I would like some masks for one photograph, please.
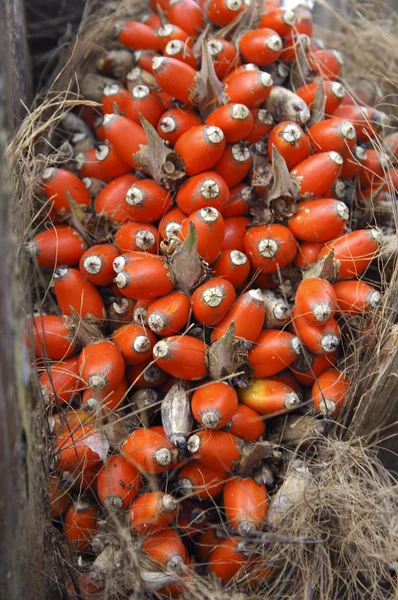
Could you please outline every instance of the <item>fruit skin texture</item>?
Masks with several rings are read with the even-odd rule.
[[[169,569],[176,568],[184,562],[186,565],[188,559],[187,552],[184,545],[176,531],[168,527],[149,536],[143,540],[143,550],[157,563]]]
[[[152,356],[152,351],[157,339],[151,331],[135,323],[131,323],[118,328],[113,334],[113,338],[114,342],[120,350],[127,366],[140,364],[144,362]]]
[[[235,531],[241,535],[246,535],[251,532],[261,529],[268,510],[268,498],[266,488],[264,484],[259,485],[252,478],[233,478],[226,482],[223,492],[224,506],[228,521]]]
[[[293,335],[288,332],[277,330],[267,329],[262,331],[256,341],[256,345],[249,351],[248,358],[248,364],[252,367],[253,371],[252,376],[258,378],[270,377],[281,371],[292,363],[300,352],[299,340]]]
[[[86,280],[86,278],[76,269],[59,267],[59,272],[55,274],[54,287],[55,294],[60,308],[63,315],[70,315],[71,311],[70,307],[74,308],[82,318],[90,318],[105,319],[106,313],[103,300],[99,292],[93,284]]]
[[[294,258],[297,252],[297,245],[296,240],[293,234],[287,227],[277,224],[253,227],[247,231],[244,241],[244,252],[248,257],[253,267],[264,273],[274,273],[290,264]]]
[[[64,525],[66,538],[75,550],[86,551],[90,548],[90,543],[97,530],[97,524],[98,520],[97,515],[97,508],[95,504],[84,501],[80,501],[73,505],[71,505],[65,516],[65,521]]]
[[[65,359],[76,353],[76,345],[73,339],[73,335],[72,331],[68,325],[68,321],[64,317],[60,317],[53,315],[39,315],[29,319],[27,331],[25,335],[25,339],[28,346],[30,345],[30,333],[32,336],[35,356],[38,358],[43,356],[47,356],[53,360],[58,360]]]
[[[283,44],[279,35],[273,30],[266,27],[262,27],[248,31],[242,35],[239,41],[239,46],[241,54],[246,62],[255,64],[259,66],[267,66],[277,61],[282,51]],[[268,46],[269,40],[273,42],[273,49]]]
[[[337,299],[335,291],[333,287],[327,280],[314,277],[310,277],[303,280],[299,285],[296,292],[295,301],[298,314],[302,316],[308,322],[313,325],[321,325],[334,315],[337,308]]]
[[[233,434],[248,442],[252,442],[257,440],[265,434],[265,423],[259,412],[243,404],[239,404],[237,409],[231,420],[231,426],[228,427],[228,431]]]
[[[90,282],[97,286],[106,286],[111,284],[114,278],[113,263],[114,259],[118,256],[117,250],[110,244],[100,244],[92,246],[85,252],[81,256],[79,264],[79,269]],[[100,260],[100,270],[96,273],[90,273],[85,266],[85,262],[89,261],[94,257]]]
[[[215,327],[223,320],[234,301],[236,297],[235,289],[231,283],[225,279],[221,278],[213,278],[196,289],[192,296],[192,305],[194,317],[198,322],[211,327]]]
[[[333,287],[337,297],[337,304],[340,311],[347,315],[361,314],[370,311],[378,305],[381,299],[381,295],[371,286],[361,281],[355,280],[348,281],[343,281],[335,283]]]
[[[325,196],[338,178],[341,172],[343,162],[343,158],[338,154],[334,152],[320,152],[311,156],[297,165],[291,172],[291,176],[295,178],[299,186],[300,196],[305,199],[320,197]],[[322,177],[319,177],[319,173],[322,173]]]
[[[158,256],[148,254],[137,258],[139,259],[125,265],[124,269],[116,276],[115,281],[121,290],[123,295],[129,298],[139,300],[150,300],[164,295],[173,289],[173,284],[169,276],[169,272],[163,259]]]
[[[378,249],[380,237],[379,232],[373,229],[360,229],[344,235],[326,244],[319,254],[319,258],[326,256],[333,248],[334,252],[334,258],[338,263],[338,269],[339,279],[345,279],[359,276],[364,272],[374,257]]]
[[[55,210],[59,213],[70,211],[71,207],[69,203],[69,194],[73,201],[82,206],[89,206],[91,203],[90,195],[83,183],[77,176],[68,170],[50,167],[43,172],[43,186],[46,197],[53,203]]]
[[[304,317],[300,315],[296,307],[294,307],[292,313],[293,318],[291,328],[292,332],[296,333],[305,347],[315,354],[323,354],[333,352],[339,346],[341,334],[339,326],[336,320],[332,317],[322,324],[313,325],[307,321]]]
[[[176,502],[170,506],[170,510],[167,509],[164,503],[169,496],[160,491],[154,491],[145,493],[136,498],[128,512],[128,516],[131,526],[136,533],[143,535],[161,530],[165,528],[176,518],[177,513]]]
[[[80,375],[83,381],[87,382],[90,387],[102,390],[105,388],[113,388],[120,383],[124,375],[125,367],[123,357],[119,348],[114,343],[104,340],[86,346],[81,353],[79,359],[79,369]]]
[[[186,172],[189,177],[212,169],[221,157],[226,144],[226,140],[222,130],[217,127],[203,125],[194,127],[183,134],[178,140],[175,145],[175,150],[181,157],[184,163]]]
[[[200,463],[212,469],[223,472],[232,470],[236,463],[240,459],[242,443],[237,437],[227,432],[216,430],[201,430],[190,437],[188,441],[188,448],[194,458]]]
[[[181,241],[185,240],[188,236],[190,232],[190,226],[191,222],[195,226],[197,234],[197,251],[200,256],[210,264],[214,262],[221,251],[225,233],[225,226],[224,221],[220,213],[214,208],[208,206],[193,213],[187,218],[183,222],[178,236]]]
[[[187,323],[190,315],[191,303],[189,297],[184,293],[177,291],[173,291],[168,294],[152,302],[148,308],[147,313],[147,321],[150,329],[160,336],[171,336],[183,328]]]
[[[122,448],[122,454],[129,463],[142,473],[153,474],[160,473],[168,469],[171,462],[170,450],[172,445],[164,434],[160,431],[150,428],[146,429],[142,428],[137,428],[128,436]],[[163,460],[159,461],[159,451],[161,451]]]
[[[178,477],[178,481],[180,482],[185,479],[189,481],[192,488],[192,496],[205,500],[216,496],[221,493],[228,475],[227,473],[214,470],[196,461],[192,461],[183,467],[180,471]],[[182,491],[185,492],[185,487]]]
[[[349,385],[349,380],[343,373],[336,369],[329,369],[320,375],[313,385],[312,392],[312,398],[316,411],[329,416],[334,416],[339,413],[345,401]]]
[[[316,379],[318,377],[325,371],[336,365],[337,360],[335,354],[329,353],[316,355],[307,352],[307,360],[306,361],[303,355],[298,358],[289,368],[292,372],[296,380],[302,385],[307,387],[311,387]],[[307,362],[311,365],[309,369]]]
[[[205,171],[189,178],[178,188],[176,196],[176,202],[179,208],[188,216],[197,210],[211,206],[221,212],[229,197],[229,189],[223,178],[219,174],[214,171]]]
[[[203,378],[206,374],[207,369],[205,344],[202,340],[186,335],[184,336],[173,336],[165,338],[156,344],[153,351],[153,355],[158,366],[167,373],[180,379],[194,380]]]
[[[296,407],[300,403],[299,398],[295,392],[289,387],[282,383],[268,379],[255,379],[250,382],[248,388],[239,391],[239,399],[244,405],[248,406],[263,415],[268,415]]]
[[[39,380],[42,392],[49,401],[68,403],[74,395],[78,393],[83,388],[83,384],[80,378],[78,364],[79,357],[76,356],[51,364],[45,372],[41,375]]]
[[[113,506],[124,509],[128,508],[138,492],[141,484],[141,475],[123,456],[117,455],[109,458],[100,471],[97,478],[97,492],[100,502],[105,506],[108,502]]]
[[[299,203],[295,215],[289,219],[289,228],[299,240],[315,243],[322,242],[326,242],[338,237],[342,234],[349,216],[349,211],[345,204],[341,201],[330,198],[322,198],[322,199],[306,201]]]
[[[251,290],[240,296],[224,318],[212,332],[211,341],[214,342],[224,335],[227,331],[232,322],[235,326],[235,337],[243,339],[250,342],[254,342],[261,332],[264,320],[265,312],[264,302],[260,290]]]
[[[238,406],[238,397],[233,387],[227,383],[223,382],[214,382],[205,385],[194,392],[191,402],[191,406],[194,417],[203,427],[219,429],[223,427],[230,421]]]
[[[38,264],[43,268],[51,269],[59,265],[73,266],[79,262],[79,260],[86,248],[86,244],[74,228],[62,225],[59,225],[43,231],[35,236],[32,242],[32,251],[37,257]]]
[[[285,161],[288,169],[292,169],[301,162],[308,158],[311,152],[311,147],[307,136],[298,124],[290,121],[284,121],[273,127],[268,139],[268,153],[271,158],[272,156],[273,145],[281,155]]]
[[[209,557],[209,571],[219,578],[226,582],[232,579],[238,572],[242,566],[244,566],[248,559],[239,551],[239,543],[243,540],[239,537],[234,537],[222,541],[211,553]]]

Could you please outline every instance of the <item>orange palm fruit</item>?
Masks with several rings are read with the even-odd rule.
[[[314,71],[316,76],[322,76],[328,80],[336,80],[340,74],[343,64],[342,54],[336,50],[320,49],[308,54],[308,59],[309,65],[312,71]]]
[[[299,356],[293,364],[289,367],[295,378],[301,385],[308,386],[312,386],[317,377],[319,377],[322,373],[336,364],[336,356],[332,353],[320,354],[316,355],[308,352],[304,355]]]
[[[269,9],[260,17],[259,26],[262,27],[269,28],[275,31],[282,37],[287,36],[292,30],[296,21],[296,16],[294,12],[290,10],[282,8],[275,8],[273,9]]]
[[[153,333],[146,328],[134,323],[130,323],[118,328],[113,334],[113,340],[119,349],[127,366],[138,365],[144,362],[152,356],[153,348],[157,341],[157,339]]]
[[[118,177],[122,176],[129,173],[132,168],[120,158],[114,146],[107,141],[97,147],[84,152],[80,152],[74,156],[78,171],[81,177],[100,180],[107,183]]]
[[[375,149],[368,149],[366,152],[366,157],[363,162],[359,177],[360,183],[362,188],[372,187],[376,187],[386,182],[388,169],[390,164],[386,155]]]
[[[108,387],[102,390],[94,389],[89,388],[83,392],[82,399],[82,407],[92,410],[95,409],[104,408],[109,411],[113,411],[120,407],[125,402],[128,390],[128,386],[126,378],[124,378],[114,387]]]
[[[142,179],[134,183],[127,192],[125,199],[127,212],[131,219],[138,222],[156,222],[171,208],[172,199],[169,193],[163,188],[151,179]]]
[[[120,271],[118,266],[118,271],[114,281],[126,297],[138,300],[144,300],[157,298],[166,294],[173,289],[173,284],[169,276],[169,272],[163,258],[162,257],[148,254],[140,259],[124,265]]]
[[[235,250],[244,251],[244,241],[248,226],[250,225],[250,219],[245,216],[239,216],[237,217],[232,217],[225,219],[224,223],[225,225],[225,230],[222,250]]]
[[[120,25],[118,33],[118,40],[124,45],[133,50],[148,50],[146,49],[155,50],[159,50],[159,40],[154,30],[149,25],[136,21],[127,20]]]
[[[335,291],[333,287],[327,280],[316,277],[310,277],[303,280],[299,285],[296,291],[295,300],[297,313],[312,325],[321,325],[333,317],[337,308],[337,299]]]
[[[99,286],[106,286],[112,283],[114,277],[113,262],[115,258],[119,255],[116,249],[110,244],[100,244],[89,247],[89,249],[84,252],[80,259],[79,268],[83,275],[93,284]]]
[[[232,478],[225,484],[223,492],[223,502],[226,516],[230,524],[239,535],[245,536],[262,529],[268,509],[268,496],[265,484],[257,484],[253,478]]]
[[[81,378],[93,389],[103,390],[107,388],[113,389],[123,378],[125,370],[125,366],[122,353],[117,345],[107,340],[103,340],[86,345],[79,357],[79,370]]]
[[[179,571],[183,569],[188,559],[187,552],[183,543],[179,535],[172,528],[169,527],[157,532],[143,540],[143,549],[149,557],[168,571]]]
[[[212,332],[211,341],[214,342],[225,334],[233,322],[235,326],[235,336],[250,342],[255,342],[259,335],[263,326],[265,314],[264,300],[260,289],[255,289],[244,293],[240,296],[224,318]]]
[[[186,239],[190,232],[190,226],[191,222],[195,226],[197,234],[197,252],[202,258],[210,264],[215,261],[221,250],[223,245],[225,230],[224,220],[218,210],[212,207],[208,206],[193,213],[183,221],[178,237],[182,240]]]
[[[220,128],[213,125],[200,125],[185,132],[177,141],[175,146],[175,150],[181,157],[184,163],[187,175],[191,176],[211,170],[220,159],[224,150],[226,142],[224,133]]]
[[[297,211],[289,221],[289,228],[299,240],[316,243],[329,241],[341,235],[349,218],[349,211],[346,205],[342,201],[329,198],[321,198],[323,199],[305,201],[298,204]]]
[[[341,334],[339,326],[334,317],[329,318],[326,322],[316,325],[310,323],[300,314],[295,306],[292,313],[293,317],[291,327],[292,332],[296,333],[305,347],[311,352],[315,354],[322,354],[332,352],[336,350],[340,343]]]
[[[244,252],[248,256],[253,268],[258,269],[262,272],[269,273],[274,273],[288,265],[292,262],[297,252],[297,244],[296,239],[291,230],[282,225],[276,224],[253,227],[247,231],[244,241]]]
[[[43,397],[46,402],[55,402],[68,403],[74,395],[78,393],[84,386],[79,374],[79,370],[78,366],[79,356],[69,358],[53,363],[49,366],[39,379],[41,390]]]
[[[141,476],[137,469],[133,466],[121,455],[110,456],[99,472],[96,482],[97,486],[97,494],[100,501],[104,506],[112,506],[121,509],[127,509],[133,501],[139,490],[141,483]]]
[[[235,300],[236,296],[235,290],[232,284],[225,279],[219,278],[213,278],[196,289],[192,296],[192,306],[194,317],[198,322],[207,326],[213,327],[219,324],[225,316]]]
[[[243,404],[239,404],[237,409],[233,416],[232,415],[231,424],[227,426],[229,432],[247,442],[252,442],[257,440],[265,434],[265,423],[259,412]]]
[[[125,116],[125,110],[127,102],[130,100],[130,94],[128,90],[119,83],[114,83],[105,86],[102,93],[102,110],[103,114],[112,114],[116,112],[115,106],[119,112],[119,113]]]
[[[69,499],[67,491],[66,491],[60,487],[58,478],[52,475],[49,479],[49,491],[51,511],[51,518],[54,519],[61,516],[67,510],[69,503]]]
[[[289,387],[282,383],[269,379],[255,379],[250,381],[249,386],[245,389],[239,390],[238,395],[241,402],[245,405],[255,410],[262,415],[269,415],[282,411],[294,409],[300,404],[299,396]]]
[[[275,125],[275,122],[271,112],[263,108],[253,108],[251,112],[253,116],[253,126],[251,131],[249,135],[246,139],[247,144],[254,144],[271,133]]]
[[[370,107],[364,106],[342,104],[334,111],[333,116],[339,118],[348,120],[354,125],[356,132],[358,142],[367,142],[381,133],[384,125],[388,124],[388,118],[386,114]]]
[[[271,92],[273,80],[269,74],[255,69],[235,71],[228,76],[227,80],[222,81],[225,85],[224,92],[226,100],[230,103],[236,103],[243,104],[250,109],[257,108],[265,102]]]
[[[95,419],[95,415],[90,412],[88,412],[83,407],[78,409],[70,408],[64,411],[55,413],[48,419],[50,431],[53,436],[56,436],[60,433],[64,434],[75,431],[84,424],[88,425],[93,423]]]
[[[181,228],[182,222],[186,219],[186,215],[179,207],[175,206],[163,216],[159,223],[158,229],[160,237],[163,239],[169,239],[173,237],[177,237],[179,232]]]
[[[214,526],[209,526],[200,533],[199,537],[195,540],[196,554],[197,558],[203,565],[208,563],[208,559],[211,553],[220,543],[225,537],[222,532]]]
[[[324,80],[322,84],[325,96],[325,115],[328,116],[332,115],[337,109],[343,100],[345,93],[343,86],[338,82],[334,81]],[[316,92],[318,88],[319,82],[314,82],[312,83],[308,83],[300,87],[296,90],[296,94],[303,99],[312,111]]]
[[[222,250],[215,262],[212,263],[212,271],[215,276],[231,282],[235,288],[239,288],[248,278],[250,270],[250,263],[246,255],[237,249],[231,250]]]
[[[295,336],[282,330],[265,329],[259,335],[253,348],[249,351],[248,358],[248,363],[253,370],[252,376],[256,378],[263,378],[270,377],[281,371],[293,362],[301,351],[300,340]]]
[[[338,414],[344,404],[349,386],[349,380],[342,372],[337,369],[330,369],[323,372],[314,383],[312,390],[312,399],[317,412],[331,416]]]
[[[106,185],[100,192],[96,198],[94,203],[95,211],[97,215],[105,217],[110,221],[119,224],[125,223],[129,218],[126,205],[125,198],[128,191],[137,180],[136,176],[129,174],[115,179]]]
[[[42,174],[42,181],[45,195],[52,203],[56,212],[70,212],[71,208],[69,201],[70,197],[76,204],[84,206],[90,206],[91,200],[89,192],[82,181],[75,174],[68,170],[52,167],[47,167]]]
[[[196,390],[192,396],[191,405],[193,415],[200,425],[207,429],[221,429],[230,421],[238,406],[238,397],[234,388],[228,382],[211,382]]]
[[[184,497],[191,496],[204,500],[215,497],[221,493],[228,476],[226,472],[217,471],[194,460],[190,462],[181,469],[178,475],[178,490]]]
[[[334,258],[337,262],[339,279],[343,279],[357,277],[363,273],[377,253],[382,237],[380,231],[373,229],[358,229],[358,230],[348,233],[336,239],[326,243],[324,247],[319,254],[319,258],[326,256],[332,250],[334,250]]]
[[[224,133],[226,140],[229,144],[245,140],[250,133],[253,126],[253,117],[249,109],[243,104],[231,103],[233,104],[226,104],[216,109],[209,115],[205,121],[206,125],[213,125],[221,128]]]
[[[224,582],[230,581],[247,562],[247,558],[240,549],[240,547],[242,540],[240,537],[233,537],[223,541],[216,546],[209,556],[209,572],[213,574]]]
[[[239,460],[241,456],[241,452],[243,445],[242,440],[227,432],[216,430],[202,430],[192,435],[188,440],[187,446],[189,451],[198,462],[209,468],[222,472],[231,471]]]
[[[159,42],[159,49],[163,52],[169,42],[173,40],[179,40],[185,42],[189,46],[193,46],[193,40],[185,30],[178,26],[170,23],[166,23],[156,30]],[[171,73],[168,75],[171,76]]]
[[[320,242],[301,242],[298,246],[298,251],[294,263],[298,268],[305,269],[317,262],[320,252],[323,248],[324,244]]]
[[[29,319],[27,325],[27,330],[25,335],[26,343],[30,346],[30,335],[32,339],[34,351],[36,357],[47,357],[53,360],[65,359],[77,352],[77,344],[73,338],[73,331],[66,318],[53,315],[38,315]]]
[[[74,228],[63,225],[56,225],[36,235],[33,239],[27,246],[27,250],[30,256],[35,256],[39,265],[43,268],[51,269],[59,265],[73,266],[78,263],[86,247],[84,240]]]
[[[84,424],[73,432],[67,431],[59,434],[55,444],[55,453],[57,468],[62,471],[66,471],[74,473],[81,473],[87,471],[96,472],[96,470],[105,459],[109,448],[109,444],[104,437],[96,428],[91,425]]]
[[[141,126],[127,118],[116,114],[105,114],[103,122],[103,127],[106,138],[113,146],[118,156],[128,165],[132,168],[137,168],[134,156],[140,150],[140,146],[147,144],[147,138],[144,130]]]
[[[191,302],[189,296],[182,292],[175,290],[152,302],[147,309],[146,317],[149,328],[155,333],[160,336],[170,336],[177,333],[188,323],[191,307]]]
[[[214,167],[214,169],[225,181],[228,187],[232,188],[242,182],[248,174],[252,165],[252,158],[249,150],[245,144],[245,142],[238,142],[233,144],[227,144],[219,160]]]
[[[132,88],[125,106],[125,116],[140,125],[141,125],[140,116],[141,114],[155,128],[164,111],[164,106],[157,93],[146,85],[142,84],[138,84]]]
[[[157,131],[161,138],[167,141],[174,146],[178,139],[187,131],[194,127],[202,125],[202,121],[199,115],[192,111],[184,109],[179,107],[180,108],[172,108],[164,112],[157,125]]]
[[[270,377],[273,381],[281,383],[289,387],[297,394],[301,402],[303,397],[302,390],[300,383],[296,379],[292,372],[286,369]]]
[[[224,219],[231,217],[245,216],[249,214],[249,201],[252,195],[250,186],[245,183],[241,183],[229,190],[229,198],[227,202],[221,211]]]
[[[83,552],[89,550],[91,541],[96,534],[98,525],[97,508],[95,504],[85,499],[81,499],[70,507],[65,516],[64,529],[67,541],[76,550]]]
[[[141,535],[145,535],[151,533],[167,528],[175,519],[177,515],[177,501],[172,495],[159,491],[145,493],[136,498],[127,513],[130,525],[135,532]]]
[[[182,336],[173,336],[162,339],[153,347],[153,356],[157,364],[162,370],[171,375],[180,379],[192,380],[201,379],[205,376],[207,371],[206,352],[206,347],[203,341],[187,335]]]
[[[291,175],[298,183],[300,195],[303,199],[308,199],[325,196],[336,181],[341,173],[343,162],[343,156],[333,151],[331,152],[320,152],[308,158],[300,163],[291,171]],[[323,177],[318,177],[321,171]]]
[[[153,57],[152,65],[153,73],[157,83],[162,90],[186,105],[190,106],[195,98],[197,92],[196,83],[196,70],[189,65],[175,58],[163,56],[159,57]],[[166,45],[171,40],[167,39]]]
[[[172,463],[173,459],[172,453],[170,452],[173,448],[166,435],[159,431],[152,428],[145,429],[143,428],[137,428],[128,436],[122,448],[122,454],[130,464],[131,464],[139,471],[143,473],[150,474],[160,473],[168,469]]]
[[[158,254],[159,242],[159,233],[157,227],[156,227],[149,223],[128,222],[121,226],[116,232],[114,238],[114,242],[120,252],[138,251],[142,251],[154,254]]]
[[[236,19],[238,15],[247,8],[242,0],[236,0],[233,2],[224,2],[221,0],[209,0],[207,11],[207,18],[215,25],[222,27],[227,25]]]
[[[378,307],[381,301],[381,294],[371,286],[362,281],[354,280],[336,282],[333,286],[336,295],[338,308],[343,314],[351,316],[357,314],[362,314]]]
[[[311,147],[309,139],[302,129],[297,123],[286,121],[277,124],[272,130],[268,139],[268,156],[272,156],[273,145],[284,159],[288,168],[291,169],[309,157],[311,153]]]
[[[356,132],[354,126],[350,121],[337,118],[329,118],[316,123],[309,127],[307,134],[314,152],[328,152],[333,151],[348,157],[356,145]]]
[[[214,67],[217,77],[221,80],[234,69],[234,67],[240,64],[239,56],[235,45],[229,41],[215,35],[215,36],[208,40],[208,50],[213,62]]]
[[[188,216],[201,209],[211,206],[221,212],[229,198],[229,190],[227,184],[219,174],[214,171],[205,171],[189,178],[179,187],[175,199],[176,203],[181,210]]]
[[[186,64],[196,70],[197,62],[194,54],[191,48],[184,42],[181,40],[173,39],[168,42],[163,51],[163,56],[172,58],[180,61]],[[158,123],[156,121],[155,125]]]
[[[102,298],[99,292],[93,284],[87,280],[79,270],[66,267],[58,267],[55,272],[54,277],[54,290],[57,301],[63,315],[71,315],[71,306],[83,319],[87,318],[104,320],[106,316],[105,306]]]
[[[252,29],[243,34],[239,39],[239,47],[242,58],[248,63],[252,63],[258,66],[267,66],[272,64],[277,61],[281,54],[283,46],[281,38],[276,31],[265,26],[262,26],[256,29]]]

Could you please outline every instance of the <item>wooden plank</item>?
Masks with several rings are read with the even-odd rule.
[[[51,582],[54,578],[53,562],[54,552],[50,537],[51,533],[42,453],[42,440],[37,408],[30,389],[29,376],[29,363],[23,339],[23,312],[20,302],[24,284],[22,271],[17,262],[16,246],[22,237],[18,227],[18,219],[12,232],[10,213],[16,197],[11,174],[11,165],[7,164],[4,154],[7,141],[26,113],[22,102],[28,104],[31,100],[30,67],[25,34],[22,0],[0,0],[0,31],[2,48],[0,66],[0,269],[1,276],[0,299],[0,476],[1,485],[0,506],[0,598],[7,600],[48,600],[59,597]]]

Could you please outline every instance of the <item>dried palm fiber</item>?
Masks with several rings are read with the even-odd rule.
[[[373,443],[381,437],[390,435],[389,429],[395,419],[395,377],[386,378],[386,372],[394,373],[397,347],[394,343],[397,294],[397,270],[389,263],[384,308],[373,320],[373,328],[364,332],[359,322],[349,333],[353,341],[347,356],[347,368],[354,382],[347,409],[337,423],[327,423],[329,437],[318,436],[293,449],[280,438],[284,462],[284,483],[274,497],[268,528],[248,545],[247,552],[256,552],[256,563],[223,590],[217,582],[195,575],[184,581],[184,599],[206,598],[249,600],[256,598],[333,600],[362,598],[391,599],[398,593],[395,571],[398,561],[397,488],[394,480],[379,463]],[[69,159],[67,146],[61,144],[64,112],[83,102],[78,95],[84,84],[84,75],[91,70],[93,57],[100,51],[115,21],[121,14],[138,15],[147,4],[132,1],[117,4],[117,13],[111,13],[115,7],[109,4],[99,13],[97,3],[89,3],[77,38],[70,46],[50,91],[44,99],[40,98],[12,142],[9,152],[16,182],[14,222],[19,245],[19,263],[25,266],[23,273],[27,297],[33,289],[33,300],[37,308],[50,301],[45,293],[49,283],[37,268],[29,272],[24,264],[24,244],[41,221],[44,210],[37,214],[35,199],[37,181],[50,156],[62,162]],[[122,519],[111,514],[104,530],[104,553],[94,567],[87,565],[101,579],[105,579],[104,599],[147,597],[156,586],[143,571],[142,556],[138,563],[139,547],[131,538]],[[57,537],[54,546],[63,568],[63,575],[50,574],[61,590],[75,582],[79,564]],[[339,47],[345,56],[347,65],[346,77],[349,84],[357,78],[348,50],[353,42],[341,40]],[[48,475],[51,459],[45,450],[43,460]],[[39,402],[44,432],[46,428],[45,407]],[[363,47],[364,55],[371,62],[371,48]],[[386,360],[382,365],[378,364],[380,357]],[[95,102],[85,100],[88,105],[94,106]],[[393,81],[394,71],[387,78]]]

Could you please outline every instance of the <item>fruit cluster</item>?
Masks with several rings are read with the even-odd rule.
[[[244,0],[158,0],[150,17],[118,24],[119,48],[110,50],[96,62],[101,76],[113,77],[102,89],[101,108],[80,111],[80,130],[68,139],[76,155],[70,165],[51,165],[41,175],[48,217],[27,248],[45,273],[52,273],[56,313],[31,317],[27,339],[34,349],[43,397],[47,403],[54,450],[54,469],[50,484],[53,518],[63,523],[63,534],[73,551],[85,553],[103,550],[99,526],[109,512],[124,514],[132,535],[158,567],[181,577],[178,585],[163,586],[158,593],[177,598],[192,567],[227,582],[243,567],[254,573],[257,559],[244,543],[266,525],[271,464],[262,454],[248,466],[258,448],[265,449],[265,420],[296,410],[330,418],[336,416],[344,403],[350,381],[338,367],[341,321],[373,310],[380,303],[381,293],[360,278],[378,253],[381,236],[378,228],[351,229],[348,205],[341,200],[346,182],[354,181],[364,196],[384,181],[386,163],[367,143],[381,132],[386,117],[346,92],[340,82],[342,63],[339,53],[312,39],[312,14],[301,6],[294,12],[280,8],[278,1],[264,0],[260,16]],[[295,87],[291,82],[305,63],[308,78]],[[100,594],[102,582],[81,580],[81,584]],[[74,501],[69,505],[68,481]],[[264,567],[258,577],[269,576]]]

